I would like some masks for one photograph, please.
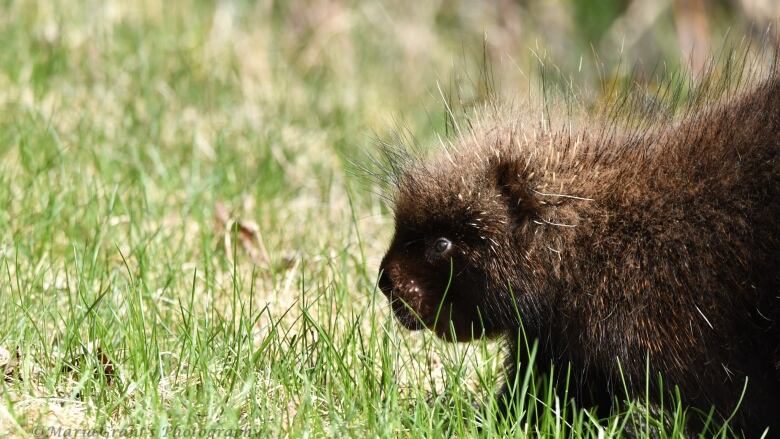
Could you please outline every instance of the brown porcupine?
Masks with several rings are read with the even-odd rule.
[[[538,340],[537,365],[572,368],[569,392],[580,406],[607,409],[626,387],[631,397],[645,396],[646,375],[663,377],[663,387],[651,377],[649,398],[657,398],[678,386],[684,405],[707,411],[712,408],[721,421],[732,414],[748,381],[742,403],[730,425],[752,437],[770,426],[770,435],[780,434],[780,79],[776,61],[768,71],[744,74],[736,85],[711,73],[676,114],[637,104],[631,92],[621,94],[605,112],[556,120],[497,105],[486,105],[452,145],[426,160],[401,148],[385,148],[385,177],[393,183],[394,236],[380,267],[379,285],[401,324],[412,330],[428,328],[445,340],[469,341],[476,337],[506,337],[511,348],[506,364],[508,381],[499,397],[505,408],[513,405],[508,396],[523,349],[521,331],[528,340]],[[655,94],[658,98],[682,93],[680,81],[670,81]]]

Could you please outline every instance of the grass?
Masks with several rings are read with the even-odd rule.
[[[423,333],[410,334],[397,327],[375,285],[377,264],[392,231],[392,218],[371,185],[351,175],[347,163],[402,124],[424,145],[442,135],[445,118],[437,86],[480,70],[484,29],[504,37],[495,13],[476,16],[419,4],[417,9],[374,2],[208,2],[189,0],[159,2],[0,0],[0,339],[0,359],[5,365],[0,404],[0,435],[25,436],[87,431],[159,436],[203,432],[279,436],[469,437],[474,435],[617,436],[628,431],[660,437],[679,437],[687,411],[672,401],[665,419],[637,403],[608,419],[599,419],[556,394],[544,375],[524,368],[520,421],[510,426],[480,412],[500,383],[501,346],[493,341],[451,346]],[[515,51],[497,61],[496,73],[511,92],[525,89],[531,49],[498,45],[495,51]],[[464,87],[458,95],[463,104],[481,99],[484,89]]]

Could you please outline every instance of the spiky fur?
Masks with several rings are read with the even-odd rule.
[[[443,338],[465,341],[479,335],[506,336],[511,349],[506,368],[511,378],[525,349],[520,339],[539,340],[538,364],[573,368],[571,392],[580,405],[608,408],[626,385],[632,398],[644,394],[649,363],[652,399],[678,386],[685,404],[707,411],[712,406],[721,420],[731,415],[748,377],[747,392],[732,424],[752,436],[769,425],[771,434],[780,434],[780,225],[780,81],[776,62],[761,72],[746,61],[727,78],[710,73],[679,110],[657,104],[676,101],[685,88],[676,79],[666,82],[647,103],[637,104],[646,95],[632,91],[617,93],[605,110],[592,115],[570,111],[556,119],[543,109],[539,118],[525,107],[490,104],[459,131],[456,142],[424,160],[404,149],[386,148],[382,178],[390,182],[397,231],[381,266],[380,284],[401,321],[411,329],[430,328]],[[431,254],[431,243],[442,235],[453,241],[453,250],[445,259]],[[500,396],[506,400],[511,385],[511,379]],[[664,377],[663,390],[653,377]]]

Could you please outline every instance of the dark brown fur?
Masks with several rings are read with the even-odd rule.
[[[381,264],[380,289],[387,295],[400,322],[410,329],[432,328],[443,339],[465,341],[481,336],[506,336],[511,346],[507,376],[511,377],[521,357],[520,331],[530,340],[539,340],[538,366],[572,367],[573,382],[569,389],[580,406],[607,407],[622,396],[624,382],[632,397],[644,397],[648,359],[652,399],[678,385],[685,405],[708,411],[713,406],[721,420],[732,413],[748,378],[747,392],[732,424],[752,437],[769,425],[771,436],[780,435],[780,85],[776,68],[743,86],[715,90],[715,83],[703,86],[696,102],[673,119],[654,111],[620,119],[613,116],[629,107],[612,106],[613,111],[572,121],[530,123],[527,113],[485,109],[485,115],[459,136],[456,146],[428,160],[404,159],[404,152],[391,152],[388,173],[396,185],[393,196],[396,228],[392,243]],[[451,241],[452,247],[439,255],[433,247],[440,236]],[[664,377],[665,389],[658,389],[658,372]]]

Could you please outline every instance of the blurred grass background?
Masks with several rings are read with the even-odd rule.
[[[147,427],[160,434],[173,427],[248,428],[266,435],[363,436],[367,431],[383,436],[475,434],[469,393],[488,396],[498,377],[495,345],[446,346],[424,334],[407,334],[395,327],[374,287],[376,267],[392,230],[392,219],[368,183],[350,176],[347,163],[402,126],[424,145],[444,134],[443,92],[455,86],[462,105],[486,99],[483,77],[487,65],[499,93],[509,96],[527,93],[540,59],[554,59],[555,67],[595,91],[604,79],[621,75],[618,64],[638,65],[638,79],[661,64],[695,70],[728,33],[754,39],[780,16],[780,5],[772,0],[598,0],[399,1],[298,0],[282,1],[52,1],[0,0],[0,369],[3,373],[0,435],[30,436],[40,427],[83,428]],[[576,409],[555,410],[548,395],[519,431],[561,435],[619,434],[621,418],[599,421]],[[448,415],[452,398],[462,393],[466,421]]]

